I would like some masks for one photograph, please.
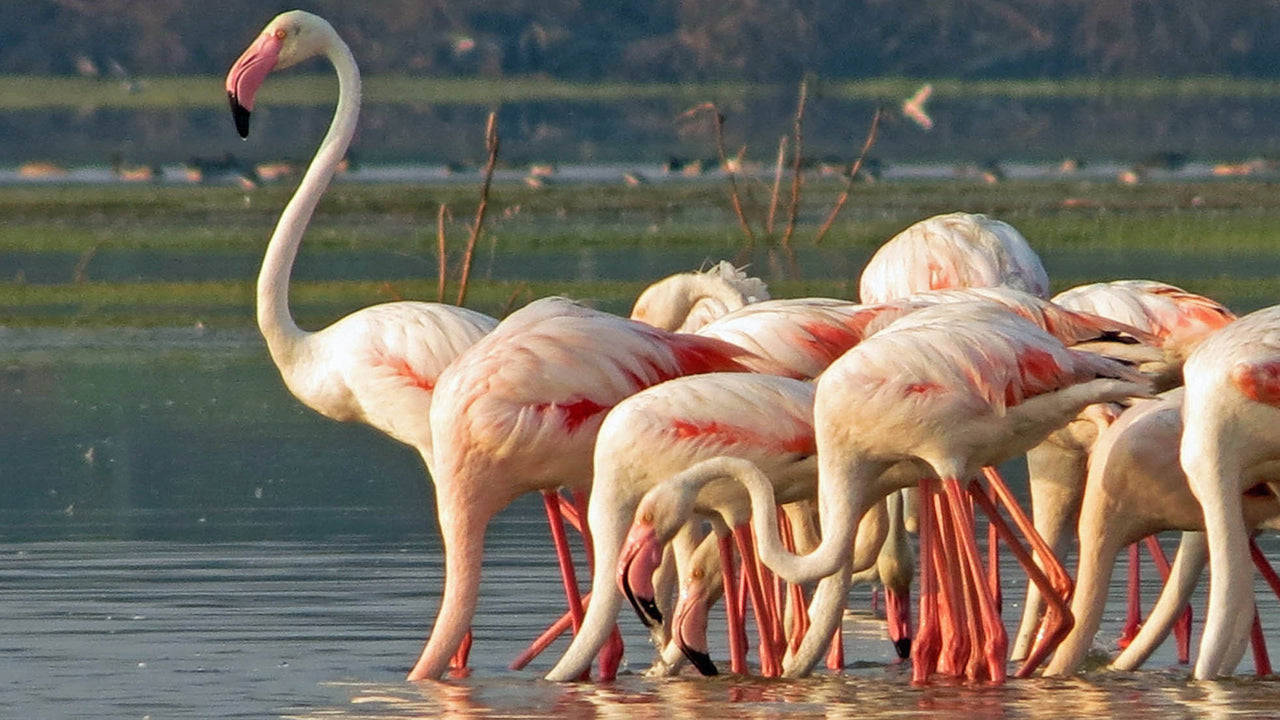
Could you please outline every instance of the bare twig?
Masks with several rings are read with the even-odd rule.
[[[774,231],[776,214],[780,193],[781,183],[788,142],[788,137],[784,134],[780,139],[771,196],[766,223],[766,235],[772,236]]]
[[[438,274],[437,302],[444,302],[447,280],[447,247],[445,227],[445,221],[448,214],[447,205],[443,203],[439,206],[437,221]]]
[[[72,276],[72,281],[76,284],[82,284],[88,280],[87,271],[88,266],[100,248],[106,240],[100,239],[82,253],[73,269]]]
[[[488,158],[484,172],[481,195],[475,218],[471,228],[463,259],[459,291],[456,304],[460,306],[464,304],[475,247],[483,224],[488,202],[488,198],[500,144],[496,126],[496,112],[491,112],[488,117],[486,132],[486,144],[488,151]]]
[[[723,135],[724,116],[720,113],[716,105],[711,102],[705,102],[682,113],[677,119],[687,118],[708,109],[712,114],[715,137],[719,159],[722,167],[726,167],[727,155]],[[731,192],[731,201],[743,232],[750,244],[754,245],[755,237],[744,212],[736,180],[736,173],[731,171],[728,174]]]
[[[788,222],[782,241],[783,247],[789,247],[790,241],[793,236],[798,212],[802,180],[801,166],[802,162],[803,140],[803,120],[807,98],[808,78],[801,80],[798,104],[794,124],[793,172],[790,204],[788,210]]]
[[[870,149],[874,144],[880,119],[882,114],[881,108],[877,108],[871,122],[871,126],[858,156],[848,169],[844,188],[815,237],[815,245],[820,244],[826,234],[830,229],[849,198],[853,184]]]

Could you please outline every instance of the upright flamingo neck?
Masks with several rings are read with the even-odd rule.
[[[274,361],[282,369],[294,363],[298,344],[309,335],[297,326],[288,308],[288,290],[292,266],[308,222],[347,150],[356,127],[361,97],[361,80],[357,66],[348,46],[334,33],[325,53],[335,68],[339,82],[339,98],[331,124],[297,189],[283,211],[268,245],[257,283],[257,321]]]

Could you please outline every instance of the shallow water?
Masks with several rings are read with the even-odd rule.
[[[507,717],[534,718],[689,717],[1042,717],[1123,716],[1141,719],[1265,713],[1280,703],[1280,685],[1270,679],[1191,684],[1168,642],[1140,673],[1066,681],[1012,681],[1002,687],[910,686],[908,667],[895,661],[864,587],[853,590],[844,626],[849,669],[797,682],[734,677],[649,679],[641,675],[653,656],[637,619],[622,615],[628,661],[617,683],[558,685],[539,680],[565,646],[563,640],[522,672],[507,670],[508,663],[564,608],[540,501],[522,498],[491,526],[470,676],[441,683],[406,684],[402,678],[419,651],[437,607],[443,567],[422,472],[413,454],[369,430],[324,421],[287,396],[253,332],[161,330],[7,330],[0,333],[0,483],[0,628],[0,717]],[[1123,618],[1123,574],[1117,575],[1099,643],[1112,644]],[[1011,626],[1019,612],[1018,572],[1006,567],[1006,616]],[[1273,596],[1258,595],[1264,628],[1280,628],[1280,607]],[[723,637],[712,635],[714,658],[727,657]],[[1148,604],[1154,597],[1153,572],[1144,576]],[[1262,546],[1274,557],[1276,542],[1268,536]]]

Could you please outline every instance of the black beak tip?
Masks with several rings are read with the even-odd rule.
[[[707,677],[718,676],[718,669],[710,657],[708,653],[692,649],[685,646],[681,645],[681,649],[685,656],[700,674]]]
[[[663,615],[653,599],[649,598],[637,598],[637,608],[641,614],[647,626],[654,627],[661,625],[663,621]]]
[[[242,106],[237,100],[234,94],[228,93],[232,113],[236,129],[241,138],[247,138],[249,132],[250,120],[250,110]]]
[[[893,642],[894,647],[899,658],[906,659],[910,657],[911,642],[911,638],[902,638]]]

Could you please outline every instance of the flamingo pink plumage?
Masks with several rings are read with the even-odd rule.
[[[1049,283],[1043,264],[1022,235],[1008,223],[979,214],[956,212],[931,217],[913,224],[882,245],[864,267],[860,280],[859,297],[863,303],[887,302],[925,291],[966,287],[1010,286],[1042,298],[1048,296]]]
[[[1101,351],[1133,361],[1158,391],[1182,384],[1182,366],[1190,352],[1209,335],[1234,320],[1236,316],[1223,305],[1211,299],[1162,282],[1147,280],[1123,280],[1104,283],[1094,283],[1069,289],[1052,298],[1056,306],[1111,319],[1136,328],[1151,337],[1145,344],[1125,347],[1110,344]],[[1055,552],[1061,553],[1076,522],[1085,484],[1086,466],[1090,451],[1100,428],[1106,428],[1108,409],[1096,409],[1090,416],[1055,433],[1027,454],[1033,516],[1037,530]],[[1011,655],[1015,659],[1023,657],[1031,645],[1043,606],[1038,590],[1029,586],[1020,625]]]
[[[1203,515],[1179,465],[1178,449],[1182,434],[1182,389],[1175,389],[1153,401],[1138,404],[1100,434],[1092,453],[1079,521],[1079,568],[1072,608],[1077,623],[1046,668],[1045,675],[1069,675],[1081,664],[1100,624],[1115,559],[1121,548],[1148,535],[1165,530],[1203,530]],[[1280,514],[1280,504],[1264,487],[1262,492],[1245,492],[1241,502],[1247,526],[1251,528]],[[1262,465],[1251,474],[1251,488],[1277,475],[1258,475],[1256,470],[1275,471]],[[1130,656],[1125,665],[1131,667],[1138,658]]]
[[[788,677],[809,673],[839,619],[838,604],[821,602],[823,595],[843,597],[854,526],[867,507],[907,483],[884,480],[883,471],[904,460],[919,464],[912,478],[934,472],[957,491],[974,472],[1022,452],[1091,403],[1146,393],[1134,373],[1111,361],[1070,350],[1029,322],[989,303],[964,303],[925,309],[912,314],[844,354],[818,379],[815,412],[819,469],[818,492],[822,540],[813,553],[797,556],[787,551],[780,540],[771,487],[751,463],[731,458],[710,459],[678,476],[680,482],[706,482],[732,476],[745,483],[752,499],[753,521],[761,559],[784,579],[794,583],[822,580],[813,606],[829,610],[813,618],[805,639],[783,671]],[[999,626],[982,630],[989,672],[998,679],[1004,675]],[[967,537],[970,566],[976,560],[971,525],[964,522],[963,503],[953,504],[958,532]],[[936,616],[923,617],[916,641],[926,635],[926,654],[936,651]],[[927,658],[915,668],[920,679],[932,672]],[[983,623],[997,622],[984,610]],[[972,583],[985,592],[985,580]]]
[[[437,514],[446,547],[446,579],[440,610],[428,642],[410,674],[410,679],[438,678],[465,633],[475,609],[485,529],[491,516],[525,492],[558,488],[588,489],[591,477],[591,455],[598,428],[606,412],[624,398],[648,386],[686,374],[717,371],[750,371],[775,367],[740,348],[718,340],[660,330],[647,325],[592,310],[560,298],[547,298],[530,304],[505,319],[495,330],[467,350],[440,376],[431,410]]]
[[[1191,489],[1203,509],[1210,561],[1210,585],[1205,628],[1194,670],[1196,679],[1210,679],[1232,674],[1244,652],[1254,616],[1252,574],[1242,500],[1250,482],[1250,471],[1258,465],[1280,459],[1280,305],[1252,312],[1209,336],[1189,357],[1184,367],[1186,393],[1183,408],[1184,428],[1180,446],[1180,461]]]

